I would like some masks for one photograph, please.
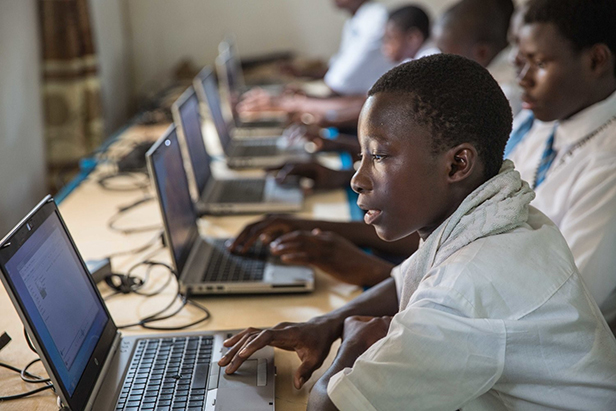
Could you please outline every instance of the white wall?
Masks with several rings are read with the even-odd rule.
[[[40,79],[38,15],[35,0],[0,0],[0,169],[0,237],[4,236],[45,194],[45,171],[43,144],[42,111]]]
[[[336,9],[331,0],[127,0],[128,4],[129,27],[131,38],[130,46],[133,69],[133,91],[137,94],[143,94],[169,77],[175,64],[183,58],[190,57],[198,65],[212,64],[217,52],[217,45],[226,33],[233,32],[236,36],[239,49],[243,55],[252,55],[265,52],[285,50],[293,50],[304,56],[327,58],[337,50],[343,23],[347,16],[344,12]],[[419,0],[433,17],[454,0]],[[400,0],[380,0],[389,8],[408,3]]]
[[[99,64],[99,73],[101,81],[101,93],[103,109],[105,135],[109,135],[122,126],[128,118],[131,105],[131,80],[129,54],[129,38],[127,28],[127,5],[125,0],[90,0],[89,5],[95,46]]]

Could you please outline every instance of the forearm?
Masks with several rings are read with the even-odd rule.
[[[342,307],[320,317],[313,319],[319,322],[326,322],[336,328],[338,337],[342,335],[345,319],[351,316],[370,316],[374,317],[393,316],[398,312],[398,298],[395,283],[393,278],[388,278],[368,290]]]
[[[343,343],[339,350],[335,359],[330,367],[316,383],[310,393],[307,410],[337,410],[337,408],[330,399],[327,392],[327,387],[331,378],[336,374],[346,368],[352,367],[356,360],[365,350]]]

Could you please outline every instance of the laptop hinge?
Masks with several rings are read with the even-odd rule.
[[[100,372],[91,394],[87,403],[84,409],[87,410],[91,410],[94,404],[94,402],[103,383],[106,375],[120,344],[121,340],[121,333],[117,331],[106,359]]]

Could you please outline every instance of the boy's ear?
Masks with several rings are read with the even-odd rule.
[[[448,179],[450,183],[457,183],[466,180],[473,175],[475,171],[479,166],[479,159],[477,151],[474,146],[468,143],[463,143],[455,147],[454,147],[447,151],[446,155],[448,170]]]
[[[614,71],[614,57],[608,46],[602,43],[593,45],[589,50],[588,54],[590,61],[590,66],[591,72],[595,73],[599,77],[608,74],[613,75]]]

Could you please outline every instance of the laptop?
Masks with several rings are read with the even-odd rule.
[[[263,123],[256,127],[252,126],[246,126],[242,124],[236,125],[233,115],[227,106],[222,104],[222,100],[216,80],[211,68],[212,67],[206,66],[201,71],[193,80],[193,86],[197,94],[199,100],[213,119],[214,117],[213,111],[216,110],[216,120],[225,122],[226,131],[233,139],[244,138],[273,138],[282,136],[285,131],[285,127],[274,123],[271,127],[262,125]],[[216,127],[217,131],[220,127]]]
[[[240,101],[240,96],[252,88],[245,85],[238,53],[234,42],[231,42],[227,39],[222,41],[219,46],[219,54],[216,59],[216,69],[221,88],[221,94],[222,100],[225,106],[224,111],[229,116],[227,120],[233,120],[238,127],[283,127],[287,122],[287,114],[278,112],[264,113],[259,113],[258,116],[250,116],[250,118],[242,118],[235,109],[236,104]],[[282,93],[284,89],[283,85],[274,84],[257,86],[271,94],[277,95]]]
[[[212,92],[208,92],[206,96],[210,110],[214,107],[212,114],[215,127],[229,168],[261,168],[278,167],[290,162],[307,162],[311,157],[305,150],[303,144],[287,146],[287,139],[280,136],[273,139],[260,138],[256,139],[233,139],[227,126],[228,124],[221,115],[220,106],[215,104],[210,106],[209,101],[218,100]],[[192,85],[174,103],[172,107],[175,122],[186,139],[198,137],[195,130],[194,135],[187,135],[194,130],[188,127],[199,125],[198,133],[202,140],[201,123],[198,98]]]
[[[124,336],[119,332],[84,263],[52,198],[48,196],[0,242],[0,277],[53,383],[55,392],[70,410],[194,409],[217,410],[274,410],[274,350],[258,352],[254,361],[237,374],[227,375],[216,363],[227,350],[221,345],[231,332],[193,332]]]
[[[268,246],[260,244],[245,256],[231,255],[225,245],[226,239],[208,239],[200,236],[197,223],[198,216],[191,200],[187,179],[182,167],[180,150],[173,129],[156,142],[147,156],[148,164],[157,195],[163,219],[166,243],[171,251],[174,267],[178,273],[181,292],[191,294],[271,293],[306,292],[314,290],[314,273],[312,269],[298,266],[283,265],[267,252]]]
[[[213,175],[211,167],[211,159],[206,149],[201,131],[201,123],[199,115],[199,103],[192,87],[187,95],[174,104],[173,111],[176,122],[177,128],[168,130],[168,134],[178,135],[184,146],[180,148],[188,160],[187,168],[191,169],[194,183],[193,187],[196,194],[198,212],[202,214],[232,214],[245,213],[288,212],[301,210],[303,203],[303,193],[298,184],[289,184],[281,185],[277,184],[274,177],[270,175],[260,178],[254,178],[216,179]],[[172,137],[173,142],[178,139]]]

